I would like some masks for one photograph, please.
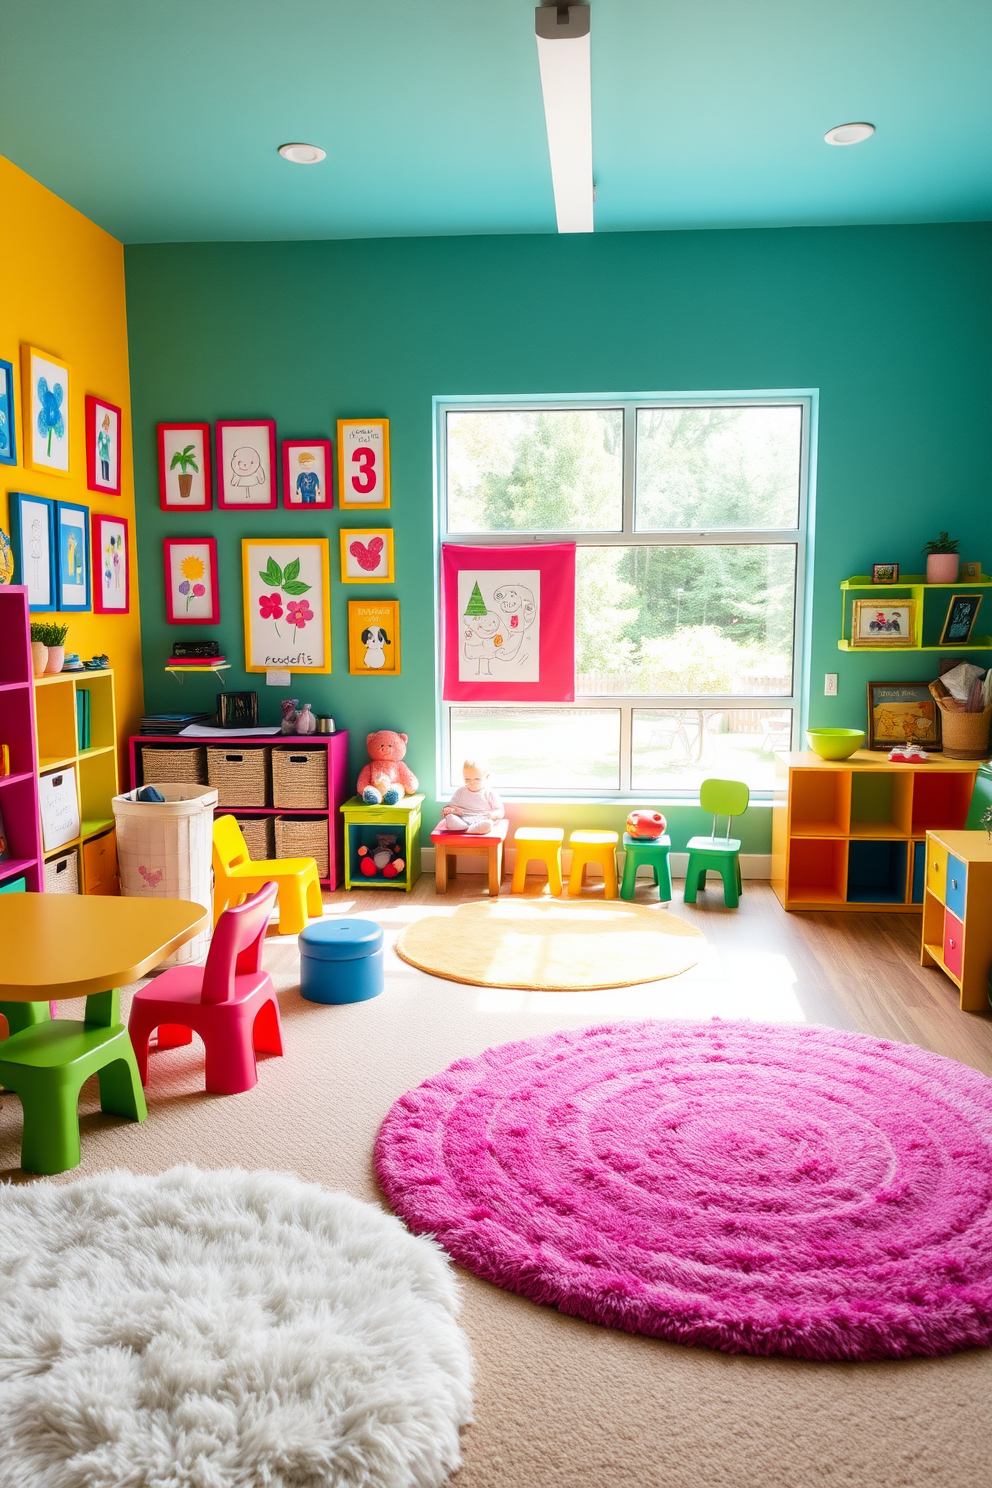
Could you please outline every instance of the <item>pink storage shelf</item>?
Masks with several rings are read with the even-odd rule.
[[[9,747],[12,774],[0,778],[0,809],[10,858],[0,864],[0,880],[23,876],[30,893],[44,890],[35,737],[34,687],[30,645],[30,620],[26,587],[17,585],[0,586],[0,688],[4,697],[0,713],[0,741]]]

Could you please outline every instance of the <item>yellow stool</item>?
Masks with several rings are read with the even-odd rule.
[[[570,833],[569,844],[572,850],[572,858],[567,894],[574,896],[579,894],[582,888],[586,868],[592,864],[598,864],[602,870],[606,898],[618,898],[618,889],[615,854],[619,838],[617,832],[605,830],[589,830],[579,829]]]
[[[561,847],[564,835],[563,829],[550,827],[522,827],[515,830],[516,859],[511,884],[511,893],[520,893],[524,891],[527,866],[530,861],[539,859],[547,868],[549,886],[552,894],[560,895],[562,891],[561,862]]]

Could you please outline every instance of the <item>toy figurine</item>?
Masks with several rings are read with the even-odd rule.
[[[367,877],[373,877],[380,873],[389,880],[400,876],[406,865],[399,851],[397,834],[377,833],[377,847],[370,849],[363,845],[358,848],[361,872]]]
[[[638,809],[630,812],[627,818],[625,828],[627,833],[630,837],[645,840],[655,840],[665,832],[667,824],[665,816],[661,812],[642,809]]]
[[[388,730],[381,730],[367,735],[367,747],[370,759],[359,774],[356,790],[366,804],[397,804],[405,794],[414,794],[418,788],[418,779],[403,762],[408,740],[408,735]]]
[[[299,735],[308,735],[316,732],[316,720],[312,712],[310,703],[304,703],[297,717],[295,731]]]
[[[499,795],[488,785],[489,775],[488,765],[481,761],[466,758],[462,772],[464,785],[456,790],[449,803],[442,808],[441,828],[446,831],[483,835],[491,831],[494,823],[502,819],[505,813]]]
[[[299,699],[287,699],[281,701],[282,717],[281,733],[285,735],[297,733],[297,727]]]

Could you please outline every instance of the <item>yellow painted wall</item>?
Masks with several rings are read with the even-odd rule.
[[[0,355],[14,365],[18,457],[25,450],[20,358],[20,345],[29,343],[65,361],[69,367],[70,470],[68,477],[0,464],[0,525],[10,534],[7,492],[18,491],[85,504],[90,510],[127,517],[131,528],[130,614],[113,616],[92,614],[39,615],[38,620],[60,620],[69,625],[66,649],[78,652],[82,660],[106,651],[114,668],[119,740],[136,731],[143,705],[129,379],[123,245],[4,158],[0,157]],[[121,496],[87,491],[83,403],[88,392],[105,398],[122,409]],[[121,751],[121,784],[125,785],[126,751]]]

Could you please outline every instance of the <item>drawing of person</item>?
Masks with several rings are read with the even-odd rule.
[[[529,627],[535,619],[536,611],[533,592],[529,587],[521,585],[505,585],[495,591],[494,600],[502,614],[504,621],[511,631]]]
[[[249,488],[263,485],[265,481],[265,474],[261,467],[261,457],[253,447],[243,446],[234,451],[230,462],[232,474],[230,484],[235,487]]]
[[[477,661],[477,676],[492,676],[491,662],[498,658],[505,639],[502,633],[502,623],[499,615],[487,609],[483,615],[465,615],[464,620],[464,654],[467,659]]]
[[[100,462],[101,480],[108,485],[111,483],[110,476],[110,413],[105,413],[97,438],[97,451]]]
[[[68,582],[75,582],[75,570],[77,543],[75,536],[71,528],[66,537],[66,578]]]
[[[42,520],[35,518],[31,524],[31,531],[29,543],[29,550],[32,561],[33,575],[33,587],[37,590],[42,589],[41,561],[44,555],[44,546],[42,540]]]
[[[112,536],[111,540],[114,583],[114,588],[120,590],[120,575],[121,555],[120,551],[121,545],[120,540]]]
[[[298,496],[303,504],[315,504],[319,501],[321,489],[320,480],[315,467],[315,458],[312,452],[304,450],[298,456],[299,473],[296,478],[295,489]]]

